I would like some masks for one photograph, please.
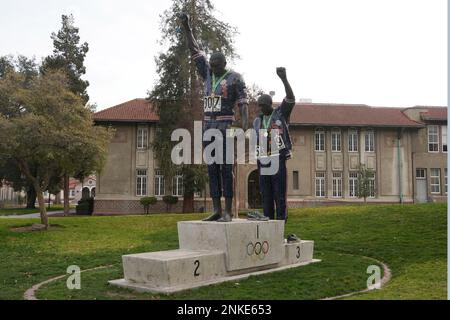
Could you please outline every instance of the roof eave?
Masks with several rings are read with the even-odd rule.
[[[424,125],[419,124],[405,125],[390,125],[368,124],[340,124],[318,123],[292,123],[291,121],[290,126],[316,126],[337,127],[370,127],[391,128],[396,128],[400,127],[405,128],[422,128],[426,126]]]
[[[110,122],[119,123],[156,123],[159,121],[157,120],[152,120],[144,119],[146,120],[128,119],[94,119],[94,122],[105,122],[112,123]]]

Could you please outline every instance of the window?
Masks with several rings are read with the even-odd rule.
[[[368,197],[371,198],[375,198],[375,173],[369,173],[368,176],[368,189],[369,187],[368,193]]]
[[[299,190],[299,172],[297,171],[293,171],[293,190]]]
[[[433,126],[428,126],[428,151],[431,152],[439,152],[439,127],[435,125]]]
[[[165,180],[161,170],[155,170],[155,196],[164,196],[165,194]]]
[[[445,194],[447,194],[447,189],[448,191],[447,186],[447,168],[445,168],[444,170],[444,174],[445,190]]]
[[[70,197],[75,197],[75,191],[76,190],[72,189],[70,191]]]
[[[447,152],[447,126],[443,126],[441,127],[442,135],[442,150],[443,152]]]
[[[138,128],[137,133],[137,148],[140,149],[146,149],[148,146],[148,128]]]
[[[341,132],[339,131],[333,131],[331,136],[332,142],[332,152],[341,152]]]
[[[317,130],[315,134],[315,151],[325,151],[325,132],[322,130]]]
[[[172,195],[180,197],[183,196],[183,177],[181,173],[182,172],[177,172],[175,176],[173,178],[173,190]]]
[[[332,188],[333,193],[333,197],[337,198],[341,198],[342,196],[342,173],[340,172],[333,172]]]
[[[365,151],[368,152],[374,152],[374,131],[370,130],[365,132]]]
[[[325,197],[325,173],[323,172],[317,172],[316,175],[315,181],[315,185],[316,197]]]
[[[202,192],[200,191],[198,191],[194,193],[194,197],[197,198],[201,198],[202,196]]]
[[[358,180],[358,173],[356,172],[349,172],[349,197],[354,198],[358,197],[357,196]]]
[[[430,177],[431,179],[431,193],[434,194],[440,194],[440,169],[432,168],[434,169],[431,169]]]
[[[147,170],[137,170],[136,179],[136,195],[139,196],[146,196],[147,194]]]
[[[358,152],[358,132],[355,130],[351,130],[349,131],[348,140],[348,151],[351,152]]]
[[[416,179],[426,179],[426,169],[421,168],[417,168],[419,169],[416,169]]]

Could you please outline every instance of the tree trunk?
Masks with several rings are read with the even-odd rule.
[[[45,225],[46,229],[48,229],[49,224],[45,204],[45,200],[43,194],[43,192],[39,190],[37,193],[37,196],[39,205],[41,221],[42,224]]]
[[[194,195],[193,193],[191,194],[184,194],[183,207],[183,213],[193,213],[194,211]]]
[[[55,194],[55,204],[60,205],[61,203],[61,192],[59,192]]]
[[[68,215],[70,214],[69,199],[69,176],[68,174],[64,174],[64,211],[64,215]]]
[[[31,185],[27,187],[27,204],[26,208],[29,209],[35,209],[36,207],[35,208],[36,196],[37,198],[36,192],[33,186]]]

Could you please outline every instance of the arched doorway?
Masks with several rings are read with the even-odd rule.
[[[88,187],[84,187],[82,190],[82,199],[86,199],[90,197],[90,191]]]
[[[249,176],[248,181],[248,200],[249,208],[252,209],[258,209],[262,208],[262,202],[259,185],[259,179],[258,170],[254,170]]]

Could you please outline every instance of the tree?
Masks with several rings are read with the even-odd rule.
[[[16,58],[10,55],[0,57],[0,79],[2,79],[10,72],[16,72],[22,75],[20,85],[24,88],[29,87],[31,81],[38,73],[38,67],[34,58],[30,58],[20,55]],[[35,208],[35,204],[37,195],[32,184],[30,184],[20,171],[18,167],[11,161],[3,159],[0,154],[0,181],[3,180],[7,181],[12,184],[15,191],[25,190],[27,195],[27,203],[26,207],[31,209]],[[16,93],[11,92],[12,88],[3,87],[0,94],[0,114],[8,118],[18,116],[20,116],[22,109],[20,105],[11,104],[10,97]],[[31,163],[29,165],[31,171],[35,172],[35,165]]]
[[[19,169],[36,191],[40,210],[41,222],[47,229],[49,225],[43,192],[49,188],[52,177],[68,172],[73,172],[80,159],[87,159],[91,160],[85,165],[85,170],[97,171],[101,170],[106,160],[107,148],[111,135],[107,129],[94,125],[91,114],[84,104],[81,98],[73,93],[70,89],[66,76],[60,72],[48,72],[40,74],[32,79],[28,88],[23,88],[24,75],[16,72],[9,72],[0,82],[0,95],[8,93],[11,107],[15,106],[20,109],[20,116],[10,118],[0,113],[0,153],[3,160],[12,161]],[[35,164],[35,171],[31,169],[30,164]]]
[[[84,60],[89,49],[88,43],[86,42],[80,44],[79,28],[75,27],[74,22],[74,18],[72,14],[68,15],[62,15],[62,28],[56,33],[52,33],[51,37],[54,47],[53,54],[44,59],[41,69],[44,73],[50,70],[61,70],[65,72],[68,78],[69,89],[75,94],[80,96],[85,105],[89,101],[89,97],[87,93],[87,87],[89,86],[89,82],[80,78],[86,73],[86,69],[84,65]]]
[[[155,197],[145,197],[140,200],[141,205],[143,205],[145,212],[148,216],[149,213],[149,210],[150,206],[155,205],[157,202],[157,198]]]
[[[374,192],[372,183],[374,175],[374,171],[372,169],[368,168],[363,164],[361,165],[360,165],[358,169],[357,190],[357,194],[358,198],[364,198],[364,202],[366,203],[368,197],[370,197],[373,192]]]
[[[64,72],[68,79],[68,84],[71,91],[76,95],[80,97],[85,105],[89,102],[89,97],[87,93],[87,89],[89,82],[80,78],[87,72],[84,64],[84,60],[89,49],[88,42],[80,43],[79,28],[75,27],[73,15],[62,15],[62,26],[58,33],[52,33],[51,37],[54,47],[53,54],[45,58],[41,68],[41,72],[45,73],[49,71],[59,70]],[[64,213],[69,214],[69,175],[79,174],[82,169],[74,169],[74,171],[64,173]],[[91,106],[86,107],[92,110]],[[87,175],[86,171],[84,174]]]
[[[176,204],[178,201],[178,197],[173,196],[169,195],[163,197],[163,201],[166,205],[166,212],[169,212],[172,205]]]
[[[183,165],[180,169],[167,160],[171,158],[171,151],[176,143],[171,142],[171,134],[175,129],[184,128],[193,132],[193,119],[200,119],[202,112],[200,101],[203,87],[200,83],[194,62],[190,59],[190,55],[185,36],[181,31],[180,26],[179,15],[184,12],[190,14],[193,30],[199,43],[207,54],[219,50],[225,54],[229,61],[237,57],[234,47],[233,38],[236,33],[236,29],[228,24],[214,17],[214,7],[211,0],[173,0],[172,7],[164,12],[161,16],[161,32],[163,36],[160,44],[166,46],[167,50],[156,57],[157,72],[159,76],[159,80],[149,94],[148,98],[154,106],[159,116],[159,125],[153,146],[157,160],[167,179],[170,183],[175,172],[181,169],[184,175],[184,193],[183,212],[193,212],[194,192],[203,190],[207,177],[206,166]]]

